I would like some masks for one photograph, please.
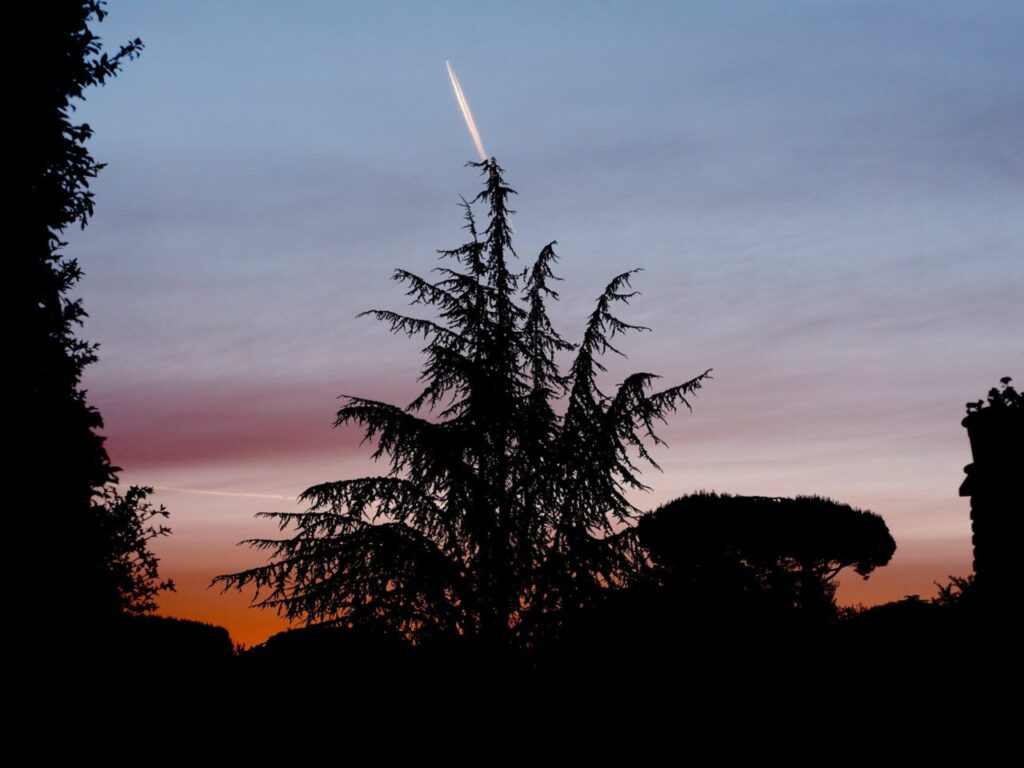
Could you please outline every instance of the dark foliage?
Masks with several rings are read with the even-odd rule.
[[[934,602],[938,605],[946,607],[961,607],[974,602],[976,590],[974,574],[965,577],[949,576],[949,581],[944,584],[936,582],[938,592]]]
[[[81,646],[90,649],[95,658],[82,660],[84,664],[102,661],[110,665],[98,671],[100,676],[105,678],[108,685],[116,681],[138,684],[138,670],[147,669],[158,675],[162,672],[188,677],[194,674],[228,670],[235,657],[235,650],[226,628],[201,622],[156,615],[121,615],[114,621],[99,627],[93,643],[81,642]],[[81,641],[88,637],[88,630],[82,633]],[[159,660],[159,670],[154,666],[154,660]]]
[[[155,507],[146,500],[153,488],[132,486],[122,495],[113,485],[103,488],[101,503],[94,504],[95,524],[105,545],[105,568],[116,587],[122,609],[129,614],[142,615],[156,610],[155,596],[163,590],[175,590],[172,580],[160,580],[158,568],[159,560],[149,548],[149,541],[167,535],[172,531],[158,521],[169,516],[164,506]]]
[[[41,688],[44,703],[59,694],[58,718],[71,719],[65,712],[76,712],[89,719],[90,733],[95,733],[95,719],[87,717],[94,711],[106,717],[118,716],[121,728],[104,730],[107,739],[130,744],[134,736],[123,725],[138,722],[161,706],[174,717],[186,718],[191,728],[206,719],[199,713],[213,702],[222,702],[235,683],[236,653],[226,628],[206,623],[151,614],[139,615],[120,613],[110,619],[75,627],[64,625],[59,627],[53,656],[41,671],[43,679],[52,681]]]
[[[441,637],[478,637],[489,648],[525,647],[606,589],[630,583],[640,565],[632,538],[615,535],[639,516],[625,493],[645,488],[639,477],[639,463],[656,466],[647,446],[659,442],[653,428],[700,387],[709,372],[663,391],[651,392],[655,374],[633,373],[610,394],[600,388],[601,359],[619,334],[643,329],[618,320],[612,309],[631,300],[631,271],[616,276],[598,298],[578,346],[567,342],[551,326],[546,303],[559,297],[553,287],[554,242],[544,248],[530,268],[515,272],[508,200],[512,193],[494,159],[476,165],[485,177],[485,188],[472,202],[485,206],[489,223],[480,230],[471,203],[463,201],[469,242],[443,253],[433,281],[399,269],[393,278],[404,285],[412,303],[433,311],[426,317],[413,317],[386,310],[367,312],[398,333],[426,339],[422,392],[406,407],[355,396],[346,397],[335,425],[358,424],[377,445],[374,457],[387,460],[388,474],[321,484],[307,489],[301,497],[311,505],[309,512],[268,514],[295,536],[249,542],[273,555],[271,564],[218,578],[225,588],[256,586],[260,606],[275,608],[292,621],[330,622],[357,628],[377,627],[424,642]],[[558,365],[559,353],[576,352],[566,373]]]
[[[117,479],[97,430],[103,425],[99,413],[88,402],[81,384],[82,369],[97,358],[95,346],[77,337],[76,330],[86,313],[71,293],[82,273],[77,261],[65,254],[64,232],[73,225],[85,226],[95,207],[90,183],[102,167],[87,151],[91,126],[73,121],[75,107],[89,87],[102,85],[143,48],[139,39],[124,45],[113,55],[106,53],[91,27],[106,15],[101,1],[22,4],[16,34],[31,50],[25,65],[31,76],[11,78],[15,84],[15,151],[9,153],[8,166],[13,188],[10,256],[14,278],[7,298],[18,329],[13,338],[17,374],[9,377],[18,409],[14,445],[15,507],[26,514],[17,522],[16,540],[37,542],[51,550],[38,579],[32,579],[33,594],[25,595],[37,610],[70,589],[73,595],[66,609],[78,619],[116,615],[125,596],[122,576],[107,569],[126,536],[101,511],[124,512],[104,505],[104,488]]]
[[[1024,411],[1024,395],[1018,393],[1011,383],[1012,378],[1007,376],[1000,379],[1000,386],[991,388],[986,399],[967,403],[966,407],[969,414],[988,409],[992,409],[996,411]]]
[[[702,493],[677,499],[644,518],[638,527],[639,540],[670,585],[690,593],[693,598],[722,607],[769,603],[782,611],[797,611],[816,618],[835,615],[835,577],[846,567],[865,578],[877,568],[889,563],[896,545],[882,517],[821,497],[778,498],[737,496]]]

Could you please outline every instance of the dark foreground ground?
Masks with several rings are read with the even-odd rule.
[[[1014,622],[990,612],[905,599],[816,626],[780,625],[761,622],[630,617],[628,621],[591,620],[576,633],[538,654],[500,653],[463,641],[438,642],[414,648],[402,640],[322,626],[295,629],[275,635],[263,644],[237,653],[225,628],[163,617],[130,618],[99,631],[64,657],[67,674],[100,696],[158,680],[162,690],[262,701],[274,689],[291,697],[335,695],[348,702],[362,697],[441,696],[489,697],[544,696],[547,703],[577,699],[596,703],[592,696],[689,698],[700,692],[780,706],[790,697],[806,708],[810,702],[879,701],[940,695],[949,707],[964,707],[983,698],[998,698],[1020,685],[1020,633]]]

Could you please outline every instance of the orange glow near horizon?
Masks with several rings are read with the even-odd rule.
[[[236,438],[232,420],[216,425],[227,434],[206,448],[193,433],[191,447],[203,454],[198,462],[181,463],[184,445],[164,461],[132,450],[137,443],[126,431],[110,436],[114,456],[128,455],[133,470],[122,473],[123,483],[156,486],[152,500],[169,508],[172,535],[152,541],[162,577],[174,579],[178,592],[159,595],[160,614],[225,626],[235,643],[252,647],[290,626],[272,611],[252,607],[252,590],[223,592],[210,583],[216,575],[236,572],[266,563],[268,555],[237,544],[246,539],[289,535],[278,531],[274,522],[255,516],[262,511],[299,511],[298,492],[314,483],[379,473],[355,430],[332,430],[327,423],[316,429],[319,408],[314,404],[312,416],[294,420],[309,433],[305,444],[285,431],[279,453],[248,455],[235,446],[250,447],[249,437],[267,437],[251,430]],[[844,606],[872,606],[916,594],[926,599],[936,595],[936,584],[971,573],[969,502],[955,495],[955,483],[937,481],[929,463],[893,462],[880,457],[895,455],[895,449],[878,450],[878,464],[858,460],[857,471],[838,472],[829,456],[810,463],[792,457],[783,465],[762,461],[756,452],[743,457],[742,472],[736,472],[735,440],[714,439],[717,422],[711,408],[695,412],[684,425],[692,439],[676,441],[663,460],[665,471],[653,493],[640,495],[634,502],[646,510],[695,490],[725,488],[739,494],[793,496],[811,489],[883,515],[898,545],[893,561],[864,580],[848,569],[841,574],[837,601]],[[945,467],[940,476],[957,478],[958,465]],[[953,424],[951,438],[962,441],[959,424]],[[111,408],[112,423],[117,424],[117,408]],[[136,419],[132,427],[145,431]]]
[[[234,643],[249,647],[260,644],[274,634],[301,625],[290,624],[271,610],[255,608],[252,604],[252,592],[224,591],[209,584],[216,574],[213,570],[199,569],[179,571],[168,569],[167,573],[176,583],[178,592],[164,594],[160,599],[159,614],[224,626],[228,630]],[[878,570],[867,579],[862,579],[851,571],[841,574],[838,601],[840,605],[869,607],[916,594],[925,599],[935,596],[936,588],[922,594],[922,585],[944,583],[950,575],[966,575],[971,570],[969,549],[952,553],[937,551],[931,557],[893,564]],[[252,558],[247,556],[245,564],[252,565]],[[952,570],[952,574],[943,571]]]

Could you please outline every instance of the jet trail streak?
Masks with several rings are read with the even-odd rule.
[[[469,106],[457,77],[449,61],[446,61],[446,67],[458,103],[473,141],[480,157],[481,161],[487,161],[487,155]]]

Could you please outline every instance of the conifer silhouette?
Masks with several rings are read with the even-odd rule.
[[[566,611],[584,606],[598,591],[628,583],[638,568],[630,537],[619,535],[639,513],[625,493],[643,488],[638,463],[656,465],[647,448],[658,440],[653,427],[699,388],[711,371],[671,388],[652,393],[653,373],[633,373],[610,395],[598,388],[602,354],[615,352],[614,337],[640,328],[617,319],[612,307],[629,302],[631,271],[614,277],[600,296],[577,346],[566,341],[552,326],[546,303],[559,299],[553,285],[554,242],[544,247],[531,267],[521,272],[509,267],[514,254],[508,199],[513,193],[494,158],[477,164],[486,186],[472,201],[462,200],[469,241],[444,252],[435,282],[400,269],[393,274],[414,304],[433,309],[433,317],[414,317],[386,310],[367,311],[396,333],[425,338],[422,392],[406,407],[350,395],[337,413],[336,426],[358,423],[388,464],[387,474],[318,484],[302,493],[308,512],[264,514],[295,535],[246,542],[272,555],[269,564],[215,579],[226,589],[255,586],[258,606],[273,608],[290,620],[385,630],[420,639],[461,635],[479,639],[487,647],[524,647],[534,642],[541,628],[555,626]],[[479,230],[473,205],[486,205],[488,225]],[[567,373],[561,372],[557,355],[576,352]]]

